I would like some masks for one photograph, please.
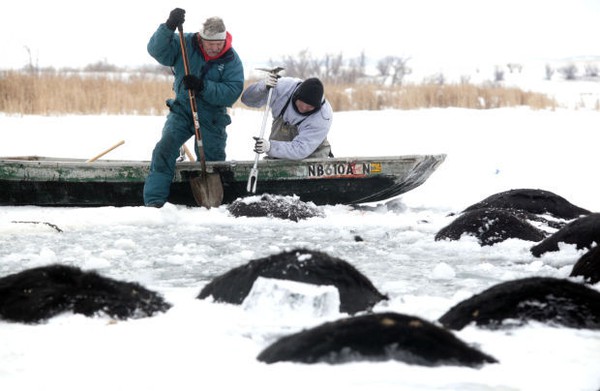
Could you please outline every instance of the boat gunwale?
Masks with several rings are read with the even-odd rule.
[[[299,160],[273,159],[261,159],[258,163],[259,165],[279,165],[277,166],[323,163],[344,163],[358,161],[390,161],[421,160],[428,157],[433,157],[442,161],[446,158],[446,154],[441,153],[439,154],[420,154],[389,156],[356,156],[325,158],[314,158]],[[28,155],[26,156],[0,156],[0,164],[9,163],[41,163],[80,164],[88,166],[106,165],[110,166],[119,165],[150,165],[150,160],[102,159],[90,162],[82,158],[63,158],[34,155]],[[206,161],[207,166],[212,166],[253,165],[255,160],[229,160],[225,161]],[[181,162],[177,162],[177,167],[187,168],[199,165],[198,161],[185,161]]]

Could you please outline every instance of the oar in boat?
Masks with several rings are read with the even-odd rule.
[[[219,173],[208,173],[206,169],[206,164],[199,122],[195,93],[190,89],[188,91],[195,131],[196,144],[198,149],[201,166],[201,171],[200,176],[194,177],[190,179],[191,189],[195,200],[198,205],[208,208],[217,207],[222,204],[223,196],[223,187]],[[182,55],[184,62],[185,75],[189,75],[189,65],[182,25],[180,24],[178,27]]]

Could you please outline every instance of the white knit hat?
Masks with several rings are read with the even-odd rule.
[[[209,40],[226,40],[226,28],[222,19],[218,17],[211,17],[206,20],[201,28],[199,33],[202,39]]]

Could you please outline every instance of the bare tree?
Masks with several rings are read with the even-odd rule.
[[[594,64],[586,64],[585,67],[585,75],[588,77],[596,77],[600,74],[599,73],[598,65]]]
[[[511,74],[515,72],[521,73],[523,68],[522,64],[513,63],[509,63],[506,65],[509,70],[509,74],[510,72]]]
[[[576,65],[572,64],[569,64],[558,69],[558,72],[562,74],[565,78],[567,80],[574,80],[576,79],[576,75],[578,71]]]
[[[436,73],[424,78],[423,81],[424,84],[429,84],[444,85],[446,82],[446,78],[442,72],[438,72],[440,73]]]
[[[394,56],[386,56],[377,63],[377,69],[381,75],[385,78],[390,78],[391,85],[401,85],[405,76],[411,73],[413,71],[407,66],[407,62],[411,59],[410,58],[406,58]]]
[[[377,70],[379,73],[379,75],[384,77],[388,75],[390,71],[392,60],[392,56],[388,56],[383,58],[378,61],[376,66]]]
[[[24,48],[27,52],[28,56],[28,64],[23,68],[28,72],[33,73],[37,73],[39,70],[39,61],[37,57],[36,56],[35,65],[34,63],[32,54],[31,50],[28,46],[24,46]]]
[[[286,75],[303,79],[318,75],[320,72],[320,62],[313,59],[307,49],[303,49],[297,56],[286,56],[279,62],[270,61],[271,66],[280,66],[284,67],[286,71]]]
[[[94,63],[91,63],[85,66],[83,70],[85,72],[95,72],[102,73],[117,72],[122,71],[116,65],[110,64],[106,58],[98,61]]]
[[[504,71],[501,67],[497,66],[496,65],[494,72],[494,81],[496,82],[500,82],[504,80]]]
[[[364,77],[366,73],[366,62],[367,62],[365,53],[361,52],[360,56],[356,58],[349,60],[347,70],[343,75],[341,82],[348,83],[354,83],[360,78]]]
[[[341,53],[336,55],[327,54],[323,61],[323,71],[319,77],[325,81],[334,83],[339,81],[342,75],[343,69],[343,57]]]
[[[545,69],[545,76],[546,80],[551,80],[552,77],[555,71],[553,67],[548,64],[546,64]]]
[[[341,53],[336,55],[330,54],[325,55],[323,59],[319,60],[312,57],[309,52],[305,49],[295,56],[286,56],[280,62],[276,64],[271,60],[270,62],[271,66],[283,66],[286,70],[286,75],[303,79],[310,77],[318,77],[325,82],[332,83],[354,83],[358,77],[364,76],[366,64],[366,57],[363,52],[360,57],[346,61]]]

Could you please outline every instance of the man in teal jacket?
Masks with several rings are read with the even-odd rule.
[[[185,13],[184,9],[176,8],[171,12],[167,21],[160,25],[149,41],[147,48],[150,55],[163,65],[172,67],[174,74],[174,85],[175,99],[168,99],[167,104],[170,110],[162,131],[162,136],[153,151],[149,174],[145,182],[143,194],[145,206],[162,207],[167,200],[174,175],[176,162],[181,146],[195,134],[188,89],[195,93],[205,156],[207,161],[224,161],[226,157],[225,150],[227,137],[226,126],[232,123],[226,107],[231,107],[242,93],[244,81],[243,65],[238,55],[232,47],[232,38],[221,19],[217,17],[208,18],[198,33],[185,33],[186,50],[189,58],[190,75],[185,76],[184,64],[178,35],[174,33],[176,28],[185,21]]]

